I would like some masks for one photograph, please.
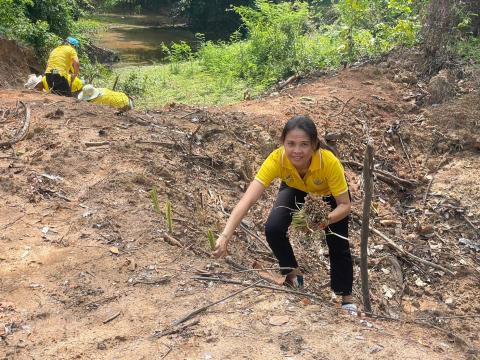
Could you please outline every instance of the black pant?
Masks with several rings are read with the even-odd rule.
[[[52,93],[64,96],[72,96],[70,86],[66,78],[57,73],[45,73],[46,79],[49,89]]]
[[[275,204],[271,211],[265,227],[266,239],[279,262],[280,267],[286,267],[297,268],[298,265],[294,255],[293,250],[288,238],[288,229],[292,221],[292,209],[296,209],[304,204],[304,199],[307,193],[293,188],[288,187],[285,183],[282,183],[279,190]],[[352,291],[353,275],[353,268],[351,255],[348,241],[328,233],[333,232],[348,238],[348,228],[349,216],[348,216],[334,224],[330,224],[326,230],[326,241],[329,249],[330,265],[331,288],[338,295],[351,295]],[[333,196],[328,196],[323,199],[328,202],[332,209],[336,208],[337,204]],[[281,270],[282,274],[287,274],[291,270]]]

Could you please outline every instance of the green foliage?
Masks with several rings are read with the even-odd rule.
[[[167,230],[169,234],[173,234],[173,212],[172,205],[170,201],[171,200],[167,200],[165,206],[165,218],[167,226]]]
[[[336,6],[338,18],[332,28],[340,28],[339,39],[341,43],[339,49],[343,56],[351,62],[359,58],[378,55],[385,53],[399,45],[411,46],[415,44],[419,28],[418,20],[413,10],[412,0],[339,0]]]
[[[179,63],[187,60],[191,60],[193,53],[191,48],[186,42],[182,41],[179,43],[173,43],[170,48],[162,42],[161,46],[162,50],[165,54],[165,58],[170,64],[172,73],[178,74],[179,70]]]
[[[154,186],[150,192],[150,195],[152,203],[154,210],[157,214],[160,214],[161,212],[159,204],[158,195],[156,187]]]
[[[48,23],[50,28],[50,31],[62,38],[65,38],[70,35],[70,31],[72,24],[72,12],[77,9],[75,1],[61,0],[33,0],[28,4],[26,6],[26,16],[30,19],[32,23],[36,23],[38,21],[44,21]]]
[[[206,70],[198,60],[178,63],[179,72],[172,72],[170,64],[135,67],[116,68],[114,73],[103,79],[97,79],[97,86],[110,88],[116,76],[121,75],[117,89],[122,89],[122,79],[128,78],[132,72],[136,73],[139,79],[147,79],[144,84],[144,94],[135,99],[135,103],[138,108],[162,106],[174,102],[186,103],[199,106],[204,106],[208,104],[221,105],[234,103],[242,100],[245,92],[249,85],[242,79],[228,78],[214,74]],[[254,89],[250,89],[250,93],[253,97],[259,92]]]
[[[209,244],[211,250],[214,251],[216,246],[216,243],[215,238],[213,232],[209,229],[207,233],[207,237]]]
[[[126,80],[120,83],[119,86],[120,90],[132,97],[141,97],[144,95],[147,84],[147,75],[140,76],[138,71],[131,71],[127,76]]]
[[[43,21],[38,21],[34,24],[28,24],[26,28],[29,29],[20,35],[21,39],[25,41],[34,47],[40,59],[47,59],[50,51],[52,49],[60,44],[62,40],[56,35],[49,31],[49,26],[47,22]]]
[[[457,46],[456,50],[458,54],[466,60],[475,62],[478,65],[480,65],[480,37],[469,37],[464,40],[457,42],[456,46]]]

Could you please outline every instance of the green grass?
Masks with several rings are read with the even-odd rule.
[[[135,66],[115,69],[112,75],[105,79],[97,81],[95,85],[111,88],[118,74],[119,78],[116,89],[121,91],[129,85],[128,80],[131,73],[135,73],[136,82],[142,83],[137,85],[142,88],[139,94],[134,94],[136,107],[144,108],[160,107],[173,102],[195,105],[222,105],[234,103],[243,100],[244,93],[249,87],[245,81],[237,79],[223,77],[207,73],[197,60],[170,64],[146,66]],[[250,90],[250,94],[254,96],[254,91]]]
[[[480,65],[480,37],[470,37],[457,43],[457,53],[465,59],[468,60],[473,61],[476,65]]]

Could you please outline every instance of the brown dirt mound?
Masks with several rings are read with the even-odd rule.
[[[0,88],[21,88],[26,81],[29,74],[34,73],[38,74],[42,72],[40,65],[32,49],[19,45],[16,41],[4,39],[0,37]]]

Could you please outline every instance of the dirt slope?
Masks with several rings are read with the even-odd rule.
[[[153,359],[364,359],[379,358],[475,359],[479,345],[479,252],[459,241],[459,237],[478,245],[478,182],[478,151],[475,144],[478,129],[479,93],[472,91],[443,105],[419,108],[414,101],[403,99],[416,87],[391,81],[389,71],[367,66],[286,89],[281,94],[220,109],[199,109],[176,105],[150,112],[116,116],[112,110],[63,98],[26,91],[0,90],[0,110],[14,109],[17,100],[28,102],[33,110],[29,137],[12,148],[0,150],[0,359]],[[307,289],[316,299],[263,289],[250,289],[194,318],[200,321],[161,338],[151,336],[193,310],[238,290],[238,285],[193,280],[197,275],[214,275],[238,281],[258,281],[253,272],[239,273],[229,264],[209,258],[206,230],[220,231],[227,216],[264,157],[275,146],[284,120],[299,112],[311,115],[345,160],[362,162],[365,118],[375,142],[376,167],[417,183],[412,189],[375,180],[373,224],[415,255],[453,269],[453,276],[408,260],[386,246],[380,238],[372,237],[370,247],[371,290],[375,313],[399,320],[385,320],[350,316],[340,312],[328,289],[328,262],[319,243],[308,248],[295,241],[301,263],[306,266]],[[276,191],[272,187],[244,222],[247,230],[239,231],[230,252],[234,261],[250,268],[254,259],[273,267],[270,254],[256,237],[262,237],[262,226]],[[154,213],[149,193],[154,185],[158,190],[160,208],[168,200],[172,202],[174,235],[183,248],[166,241],[164,215]],[[354,166],[347,169],[357,212],[361,207],[360,172]],[[0,142],[12,135],[22,116],[2,116]],[[458,107],[471,109],[458,119],[465,124],[458,128],[434,115],[458,114]],[[359,256],[358,224],[352,223],[353,255]],[[356,265],[355,297],[360,304],[359,269]],[[439,140],[430,134],[433,128],[446,136]],[[430,178],[435,177],[425,202],[424,197]],[[396,132],[391,136],[385,131],[394,128]],[[408,159],[397,134],[402,138]]]
[[[38,74],[43,72],[32,49],[20,45],[16,42],[12,40],[8,40],[0,37],[0,88],[22,88],[27,79],[29,74],[34,73]]]

